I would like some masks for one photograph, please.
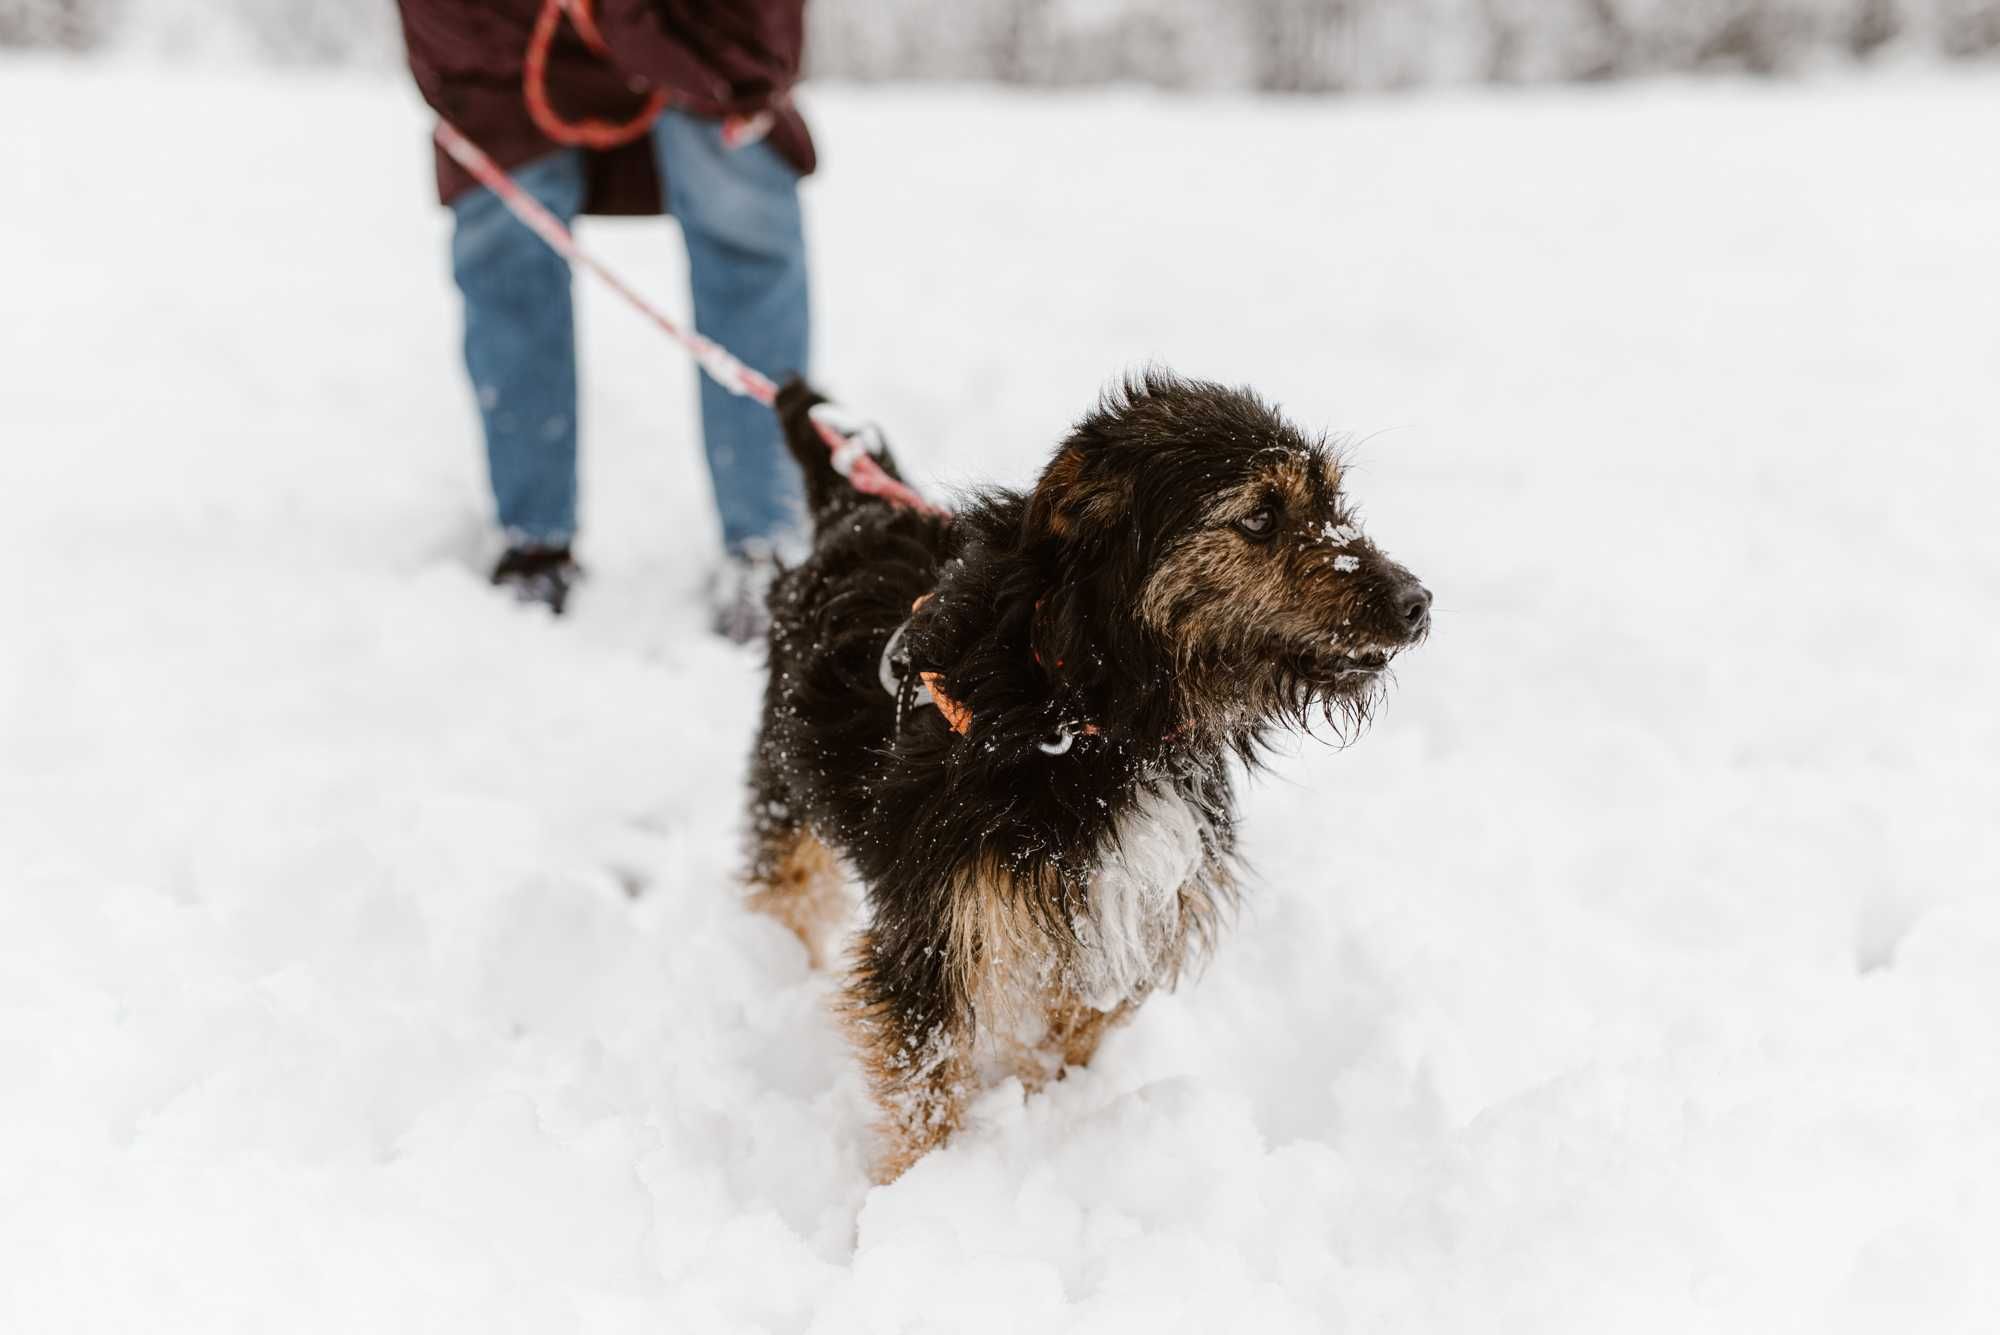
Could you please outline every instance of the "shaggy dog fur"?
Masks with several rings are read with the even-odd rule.
[[[1106,1031],[1204,954],[1235,896],[1232,758],[1251,765],[1273,731],[1325,722],[1345,738],[1366,720],[1389,660],[1428,631],[1430,593],[1359,532],[1342,493],[1339,461],[1251,394],[1154,372],[1127,381],[1072,431],[1029,494],[987,491],[947,521],[858,494],[835,473],[807,414],[820,397],[794,380],[779,405],[816,527],[813,555],[773,587],[769,683],[752,776],[750,877],[753,903],[793,928],[819,963],[845,917],[843,862],[866,887],[867,920],[847,966],[842,1011],[883,1115],[878,1177],[889,1180],[955,1130],[970,1095],[1011,1073],[1032,1089],[1089,1058]]]

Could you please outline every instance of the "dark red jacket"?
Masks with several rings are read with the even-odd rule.
[[[596,119],[623,123],[641,111],[653,89],[665,89],[677,105],[704,117],[776,111],[768,142],[803,174],[813,170],[816,155],[806,125],[788,98],[803,56],[803,0],[598,0],[593,11],[610,58],[596,56],[565,20],[550,52],[546,84],[551,105],[565,120]],[[523,66],[533,24],[543,0],[398,0],[410,65],[424,99],[508,169],[561,148],[535,128],[523,96]],[[588,154],[587,212],[605,214],[659,213],[665,200],[648,138],[620,148]],[[447,202],[475,183],[441,149],[436,156],[440,197]]]

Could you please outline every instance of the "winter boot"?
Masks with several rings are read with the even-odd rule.
[[[775,554],[766,546],[756,544],[728,555],[712,576],[710,584],[711,625],[714,632],[738,644],[748,644],[762,640],[769,629],[768,594],[781,568]]]
[[[492,584],[510,591],[518,602],[545,606],[555,615],[562,615],[571,590],[582,576],[582,569],[574,560],[568,545],[555,546],[522,544],[511,547],[500,557],[491,574]]]

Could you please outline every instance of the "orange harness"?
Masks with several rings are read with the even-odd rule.
[[[929,694],[931,701],[952,731],[962,736],[969,736],[974,716],[969,706],[951,696],[944,688],[942,674],[935,671],[920,671],[918,675]],[[1099,735],[1101,730],[1096,724],[1084,723],[1074,728],[1059,724],[1053,743],[1037,743],[1046,754],[1059,755],[1068,751],[1076,735]],[[912,617],[935,596],[931,592],[916,598],[911,607]]]
[[[921,671],[918,675],[931,700],[952,731],[968,737],[973,719],[970,708],[947,693],[942,684],[942,674],[934,671]],[[911,606],[912,618],[934,597],[934,593],[927,593],[914,600]],[[891,648],[900,634],[900,630],[896,636],[892,636]]]

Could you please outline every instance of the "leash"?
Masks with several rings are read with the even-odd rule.
[[[447,119],[440,118],[434,135],[440,147],[501,201],[509,211],[565,260],[590,272],[687,352],[705,374],[729,392],[776,409],[777,384],[714,341],[673,321],[579,244],[566,225],[513,181],[484,150]],[[890,475],[877,459],[882,450],[880,433],[832,404],[821,403],[808,412],[816,431],[831,453],[832,465],[857,491],[927,515],[948,519],[949,512],[928,502],[910,486]],[[588,0],[546,0],[530,46],[525,84],[532,114],[557,20],[566,12],[591,47],[602,52],[602,40],[589,16]],[[651,104],[644,116],[621,126],[599,121],[570,126],[556,118],[541,95],[542,109],[563,134],[576,135],[578,145],[600,148],[631,141],[647,131],[658,112]]]

